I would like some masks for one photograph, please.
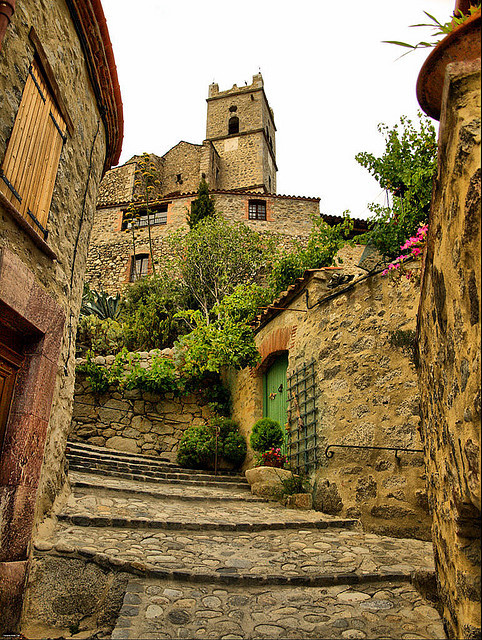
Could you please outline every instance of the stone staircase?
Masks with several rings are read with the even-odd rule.
[[[70,470],[85,473],[93,473],[132,480],[139,482],[150,482],[167,481],[171,484],[216,486],[223,487],[227,482],[234,487],[249,490],[249,486],[245,478],[235,473],[225,472],[215,475],[198,470],[184,469],[167,460],[160,458],[139,455],[116,451],[77,442],[68,442],[66,452]]]
[[[295,510],[252,496],[245,480],[235,474],[216,475],[178,468],[166,461],[69,442],[68,454],[72,494],[59,516],[55,532],[35,543],[36,560],[45,566],[54,562],[86,563],[114,576],[128,576],[118,605],[109,628],[97,629],[96,638],[128,639],[149,638],[207,638],[223,640],[279,638],[397,638],[440,639],[445,637],[437,611],[419,594],[411,582],[415,571],[433,571],[432,544],[415,540],[400,540],[362,532],[357,520],[333,517],[319,512]],[[82,616],[80,631],[92,624],[93,617]],[[47,591],[38,579],[36,597]]]

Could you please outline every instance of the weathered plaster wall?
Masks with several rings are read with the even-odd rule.
[[[194,394],[178,397],[171,393],[166,393],[161,395],[135,389],[113,389],[101,396],[94,394],[83,374],[78,374],[76,381],[72,422],[69,439],[73,441],[80,441],[117,450],[154,456],[163,453],[175,461],[178,445],[187,427],[207,424],[212,416],[210,409],[198,394]],[[139,353],[141,367],[147,367],[153,355],[158,355],[157,351]],[[97,363],[108,366],[115,360],[113,356],[95,358]],[[83,360],[76,360],[80,365]]]
[[[447,630],[450,638],[480,638],[480,510],[481,506],[480,463],[480,307],[481,293],[480,270],[480,197],[481,181],[480,61],[477,66],[451,65],[446,80],[444,101],[440,126],[438,171],[430,213],[428,245],[419,314],[419,337],[421,366],[420,377],[423,435],[426,448],[426,461],[430,502],[434,513],[433,534],[437,574]]]
[[[256,340],[264,361],[268,364],[271,354],[288,350],[288,377],[301,365],[315,359],[315,385],[314,396],[317,406],[317,469],[312,478],[315,484],[314,502],[316,507],[328,513],[359,517],[367,530],[390,535],[428,539],[430,532],[430,521],[424,485],[423,456],[416,453],[400,453],[400,461],[389,451],[335,449],[334,457],[328,460],[323,453],[328,444],[364,445],[420,449],[418,394],[416,374],[406,355],[389,344],[391,332],[398,329],[413,330],[419,294],[417,286],[405,280],[395,283],[379,274],[353,285],[349,291],[304,313],[287,310],[278,314],[257,333]],[[231,377],[232,394],[234,399],[234,419],[239,422],[244,433],[248,435],[255,421],[262,416],[262,365],[257,372],[245,370]],[[308,285],[310,306],[325,296],[338,291],[326,287],[333,272],[318,272]],[[303,291],[288,305],[290,309],[306,309],[304,295]],[[296,408],[292,400],[290,404],[292,429],[296,419]]]

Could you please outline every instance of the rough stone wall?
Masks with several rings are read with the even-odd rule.
[[[78,374],[76,380],[72,421],[69,439],[122,451],[154,456],[162,453],[175,460],[179,442],[187,427],[207,424],[212,415],[210,409],[196,393],[178,397],[171,393],[160,395],[137,389],[112,390],[100,396],[93,393],[83,374]],[[153,355],[158,355],[157,351],[139,353],[141,367],[147,367]],[[94,359],[99,364],[109,366],[114,361],[114,355]],[[84,360],[78,359],[76,363],[81,364]]]
[[[263,80],[260,74],[253,76],[252,85],[238,88],[235,84],[229,91],[219,92],[217,85],[211,85],[208,100],[206,138],[212,141],[220,157],[220,177],[219,188],[226,189],[264,185],[269,192],[276,192],[276,168],[268,148],[268,139],[271,138],[273,154],[275,154],[275,128],[272,113],[267,102],[263,87]],[[239,118],[239,135],[229,134],[229,120],[234,115]]]
[[[68,112],[75,126],[73,134],[68,136],[61,154],[48,225],[48,245],[58,258],[54,260],[37,247],[6,211],[0,205],[0,247],[6,247],[15,252],[43,289],[47,291],[65,312],[66,320],[55,385],[51,414],[47,433],[45,454],[37,496],[37,520],[48,510],[65,479],[63,464],[65,444],[71,413],[74,382],[74,339],[81,297],[87,250],[95,208],[95,203],[105,157],[106,145],[105,133],[87,71],[82,50],[65,2],[56,1],[47,3],[25,2],[18,3],[14,19],[5,36],[0,64],[0,152],[2,160],[20,102],[34,48],[28,36],[31,25],[35,28],[52,68]]]
[[[162,189],[162,194],[168,194],[176,191],[180,191],[185,193],[197,191],[201,177],[200,165],[201,161],[201,156],[203,149],[202,145],[196,145],[184,142],[180,142],[163,156]],[[182,183],[177,180],[178,174],[181,174]]]
[[[121,230],[122,218],[122,208],[98,208],[95,219],[87,262],[86,280],[92,289],[102,289],[110,293],[121,292],[129,281],[130,257],[133,253],[132,236],[129,230]],[[279,235],[288,242],[295,238],[306,239],[312,226],[311,215],[319,215],[319,199],[312,199],[266,196],[268,221],[248,220],[248,201],[254,197],[243,194],[231,194],[213,193],[216,210],[232,222],[243,222],[253,229],[261,232],[268,231]],[[167,236],[180,229],[187,229],[186,216],[190,209],[193,196],[172,197],[168,202],[167,224],[151,226],[154,254],[163,254],[167,251],[164,242]],[[136,230],[136,253],[148,253],[149,247],[147,226]]]
[[[248,435],[255,421],[263,416],[262,375],[273,354],[288,351],[288,377],[299,367],[313,359],[315,363],[315,399],[317,406],[317,469],[312,475],[315,489],[314,503],[317,508],[332,514],[359,517],[367,530],[382,534],[429,539],[430,521],[424,484],[423,455],[418,453],[400,453],[398,462],[393,451],[334,449],[334,456],[328,460],[324,454],[327,444],[339,444],[420,449],[418,394],[416,374],[407,356],[389,343],[391,332],[398,329],[413,330],[419,294],[417,286],[405,280],[395,284],[385,277],[376,275],[355,284],[351,290],[304,313],[287,310],[280,313],[257,332],[256,341],[264,362],[256,372],[246,370],[230,375],[231,392],[234,399],[233,418],[239,422],[244,433]],[[308,284],[310,306],[327,295],[338,291],[326,287],[334,272],[320,271]],[[288,303],[289,309],[306,309],[304,292]],[[292,429],[296,418],[296,406],[290,402]],[[345,270],[356,274],[362,271],[352,267]]]
[[[263,148],[265,144],[265,139],[262,132],[233,136],[212,142],[220,158],[220,170],[219,188],[227,190],[241,188],[245,188],[268,183],[263,164]]]
[[[429,496],[434,518],[433,535],[437,575],[447,631],[450,638],[480,638],[480,503],[480,301],[481,297],[480,268],[480,191],[481,187],[480,146],[480,59],[478,66],[450,65],[446,78],[444,100],[440,125],[438,170],[430,212],[428,246],[419,313],[420,378],[423,436],[425,443]]]
[[[131,201],[133,195],[135,171],[136,165],[134,161],[114,168],[107,172],[102,180],[99,190],[97,202],[97,206],[115,205],[118,203],[123,203]]]

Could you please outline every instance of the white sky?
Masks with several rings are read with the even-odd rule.
[[[426,21],[424,9],[445,23],[454,9],[454,0],[347,0],[341,2],[322,0],[298,0],[290,3],[277,0],[245,0],[237,3],[224,0],[102,0],[114,49],[124,105],[125,133],[121,165],[133,155],[146,151],[162,155],[181,140],[200,144],[205,136],[206,104],[209,83],[216,81],[221,91],[253,81],[251,76],[261,70],[269,103],[275,114],[279,194],[321,196],[321,212],[340,215],[347,208],[354,217],[368,217],[367,202],[383,200],[378,184],[353,158],[358,151],[383,152],[383,137],[377,131],[377,123],[395,124],[402,114],[415,117],[418,107],[415,92],[417,75],[429,50],[417,51],[398,59],[405,49],[380,42],[384,40],[400,40],[413,43],[427,39],[431,31],[407,26]]]

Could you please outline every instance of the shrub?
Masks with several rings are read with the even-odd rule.
[[[246,440],[242,434],[238,432],[230,432],[223,441],[222,446],[222,455],[224,459],[238,467],[243,463],[246,456],[247,450]]]
[[[179,388],[175,366],[172,360],[158,356],[152,358],[151,364],[150,368],[143,368],[137,363],[136,363],[127,379],[127,388],[134,389],[134,388],[160,394],[167,392],[179,393]]]
[[[309,493],[311,489],[310,481],[302,474],[298,475],[293,474],[286,478],[280,478],[281,483],[283,487],[282,492],[283,495],[291,495],[299,493]]]
[[[283,441],[283,433],[279,423],[269,418],[264,418],[257,421],[253,427],[250,438],[250,443],[253,450],[260,452],[264,452],[272,448],[279,447]]]
[[[180,442],[177,457],[178,464],[183,467],[196,469],[197,468],[205,469],[211,467],[214,459],[215,451],[215,442],[214,431],[211,426],[202,425],[188,428],[185,432]]]
[[[97,355],[107,355],[114,354],[121,350],[124,345],[124,341],[123,328],[119,322],[110,318],[103,320],[94,315],[90,315],[81,317],[78,325],[76,343],[76,351],[80,354],[90,351]]]
[[[232,420],[222,417],[217,417],[211,421],[210,425],[191,427],[185,433],[180,443],[177,458],[178,463],[182,466],[190,468],[212,468],[214,464],[216,447],[216,428],[218,432],[218,456],[239,467],[244,460],[247,450],[245,438],[239,433],[237,424]]]

